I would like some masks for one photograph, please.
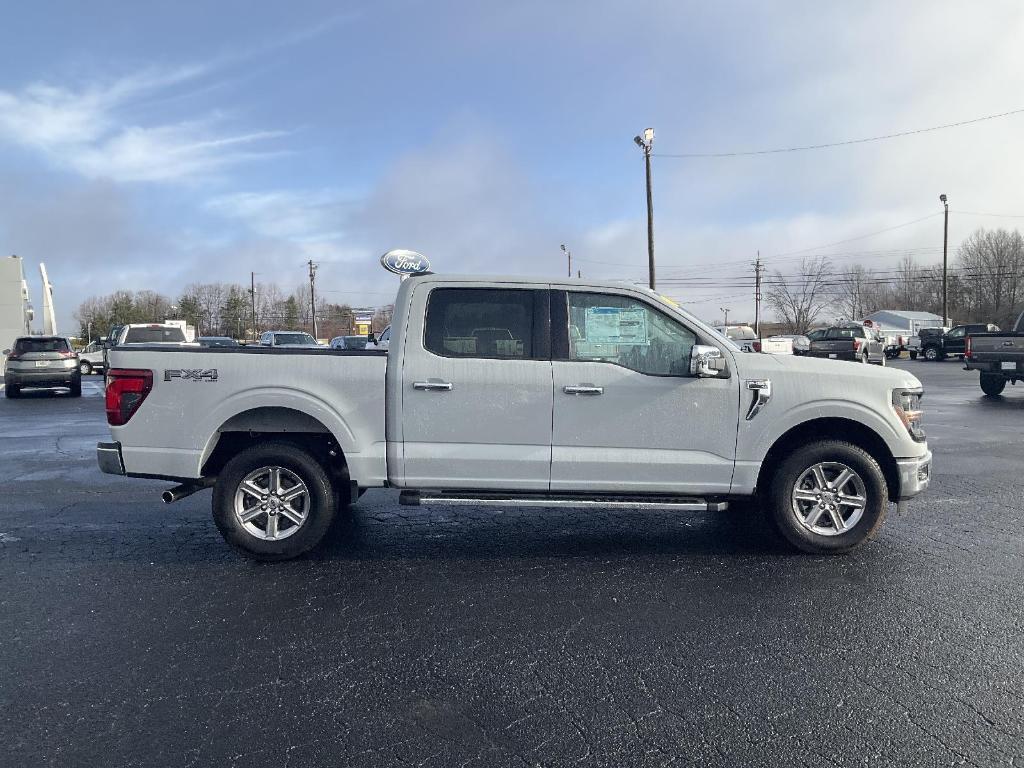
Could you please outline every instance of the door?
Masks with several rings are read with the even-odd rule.
[[[739,381],[735,371],[727,378],[696,378],[689,375],[689,355],[694,343],[716,343],[710,339],[698,339],[698,334],[679,319],[641,299],[625,294],[594,292],[555,293],[552,300],[552,326],[555,343],[553,367],[554,395],[551,483],[552,491],[594,491],[639,493],[728,494],[734,468],[739,402]]]
[[[413,294],[402,365],[402,433],[405,488],[548,490],[550,474],[552,389],[547,288],[431,287],[428,283]]]
[[[943,338],[944,353],[954,355],[962,355],[965,351],[965,340],[967,328],[963,326],[951,329]]]

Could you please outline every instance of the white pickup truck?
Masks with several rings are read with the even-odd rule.
[[[721,511],[754,499],[791,545],[810,553],[845,552],[874,536],[892,503],[910,498],[928,486],[931,457],[921,425],[921,383],[908,372],[796,357],[741,352],[709,327],[650,290],[622,283],[422,275],[404,280],[398,292],[389,352],[283,348],[113,347],[105,403],[113,441],[98,444],[98,462],[103,472],[177,481],[163,496],[167,503],[212,485],[214,521],[231,546],[259,560],[291,558],[317,545],[337,511],[370,487],[397,487],[402,504],[563,505]]]

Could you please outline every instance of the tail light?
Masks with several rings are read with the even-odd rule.
[[[117,426],[126,424],[141,405],[152,388],[153,374],[152,370],[130,369],[111,369],[107,375],[105,402],[108,425]]]
[[[854,340],[853,338],[853,348],[855,352],[859,351],[863,340],[855,338]]]
[[[63,351],[59,353],[61,357],[65,359],[70,358],[78,357],[78,353],[72,350],[73,351]]]
[[[762,352],[762,347],[761,340],[752,340],[752,347],[755,352]]]
[[[20,355],[16,352],[12,350],[7,356],[7,360],[9,361],[14,360],[18,360]]]
[[[972,359],[972,346],[971,337],[967,335],[965,342],[965,359]]]

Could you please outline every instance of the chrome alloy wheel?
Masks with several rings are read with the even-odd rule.
[[[291,470],[277,466],[265,466],[252,471],[243,478],[236,491],[234,499],[234,512],[238,521],[249,534],[259,539],[273,541],[284,539],[297,532],[305,522],[309,514],[310,496],[306,484]]]
[[[851,467],[838,462],[821,462],[810,467],[800,475],[792,492],[792,509],[799,523],[813,533],[826,536],[835,536],[850,530],[859,522],[863,515],[867,504],[866,487],[862,478]]]

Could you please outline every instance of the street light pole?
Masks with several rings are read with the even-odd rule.
[[[724,314],[724,325],[727,329],[728,325],[728,318],[729,308],[720,308],[720,309]]]
[[[949,211],[947,194],[940,194],[939,200],[944,204],[944,228],[943,251],[942,293],[942,313],[943,317],[942,322],[943,326],[947,325],[948,311],[947,305],[948,297],[947,255],[948,249],[948,229]]]
[[[651,153],[654,137],[654,128],[645,128],[642,139],[639,135],[634,137],[634,142],[643,150],[645,161],[646,195],[647,203],[647,231],[649,266],[649,287],[655,290],[655,267],[653,221],[653,206],[651,172]]]
[[[572,277],[572,273],[571,252],[564,243],[561,246],[561,250],[567,255],[568,263],[568,269],[567,274],[570,279]]]

